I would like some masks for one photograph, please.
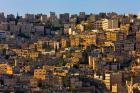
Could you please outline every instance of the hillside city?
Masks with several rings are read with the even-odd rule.
[[[50,14],[32,14],[28,13],[23,16],[18,15],[10,14],[5,15],[2,11],[0,14],[0,93],[140,93],[140,13],[136,14],[120,14],[113,12],[107,13],[101,12],[98,14],[87,14],[84,12],[79,12],[79,14],[73,14],[67,13],[57,14],[54,12],[50,12]]]

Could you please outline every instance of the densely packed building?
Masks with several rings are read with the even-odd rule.
[[[0,13],[0,92],[3,93],[139,93],[140,91],[140,29],[140,17],[139,13],[138,16],[133,14],[124,15],[118,14],[114,12],[110,13],[88,14],[84,12],[80,12],[79,14],[72,14],[66,13],[58,15],[54,12],[50,12],[50,15],[42,14],[25,14],[25,16],[19,16],[19,14],[16,16],[12,14],[4,15],[4,13]]]

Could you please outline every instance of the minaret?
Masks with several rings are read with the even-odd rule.
[[[18,60],[14,59],[14,64],[15,68],[17,65],[17,61]]]
[[[140,11],[137,16],[137,19],[140,19]]]
[[[17,15],[15,21],[16,21],[16,25],[17,24],[19,20],[19,15],[17,11]]]
[[[17,15],[16,18],[19,19],[19,15],[17,11]]]

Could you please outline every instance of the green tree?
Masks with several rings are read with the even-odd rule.
[[[93,23],[89,22],[87,23],[89,24],[85,25],[85,30],[88,30],[89,31],[94,29]]]
[[[65,66],[66,62],[65,63],[64,59],[60,59],[59,64],[57,65],[61,66]]]

